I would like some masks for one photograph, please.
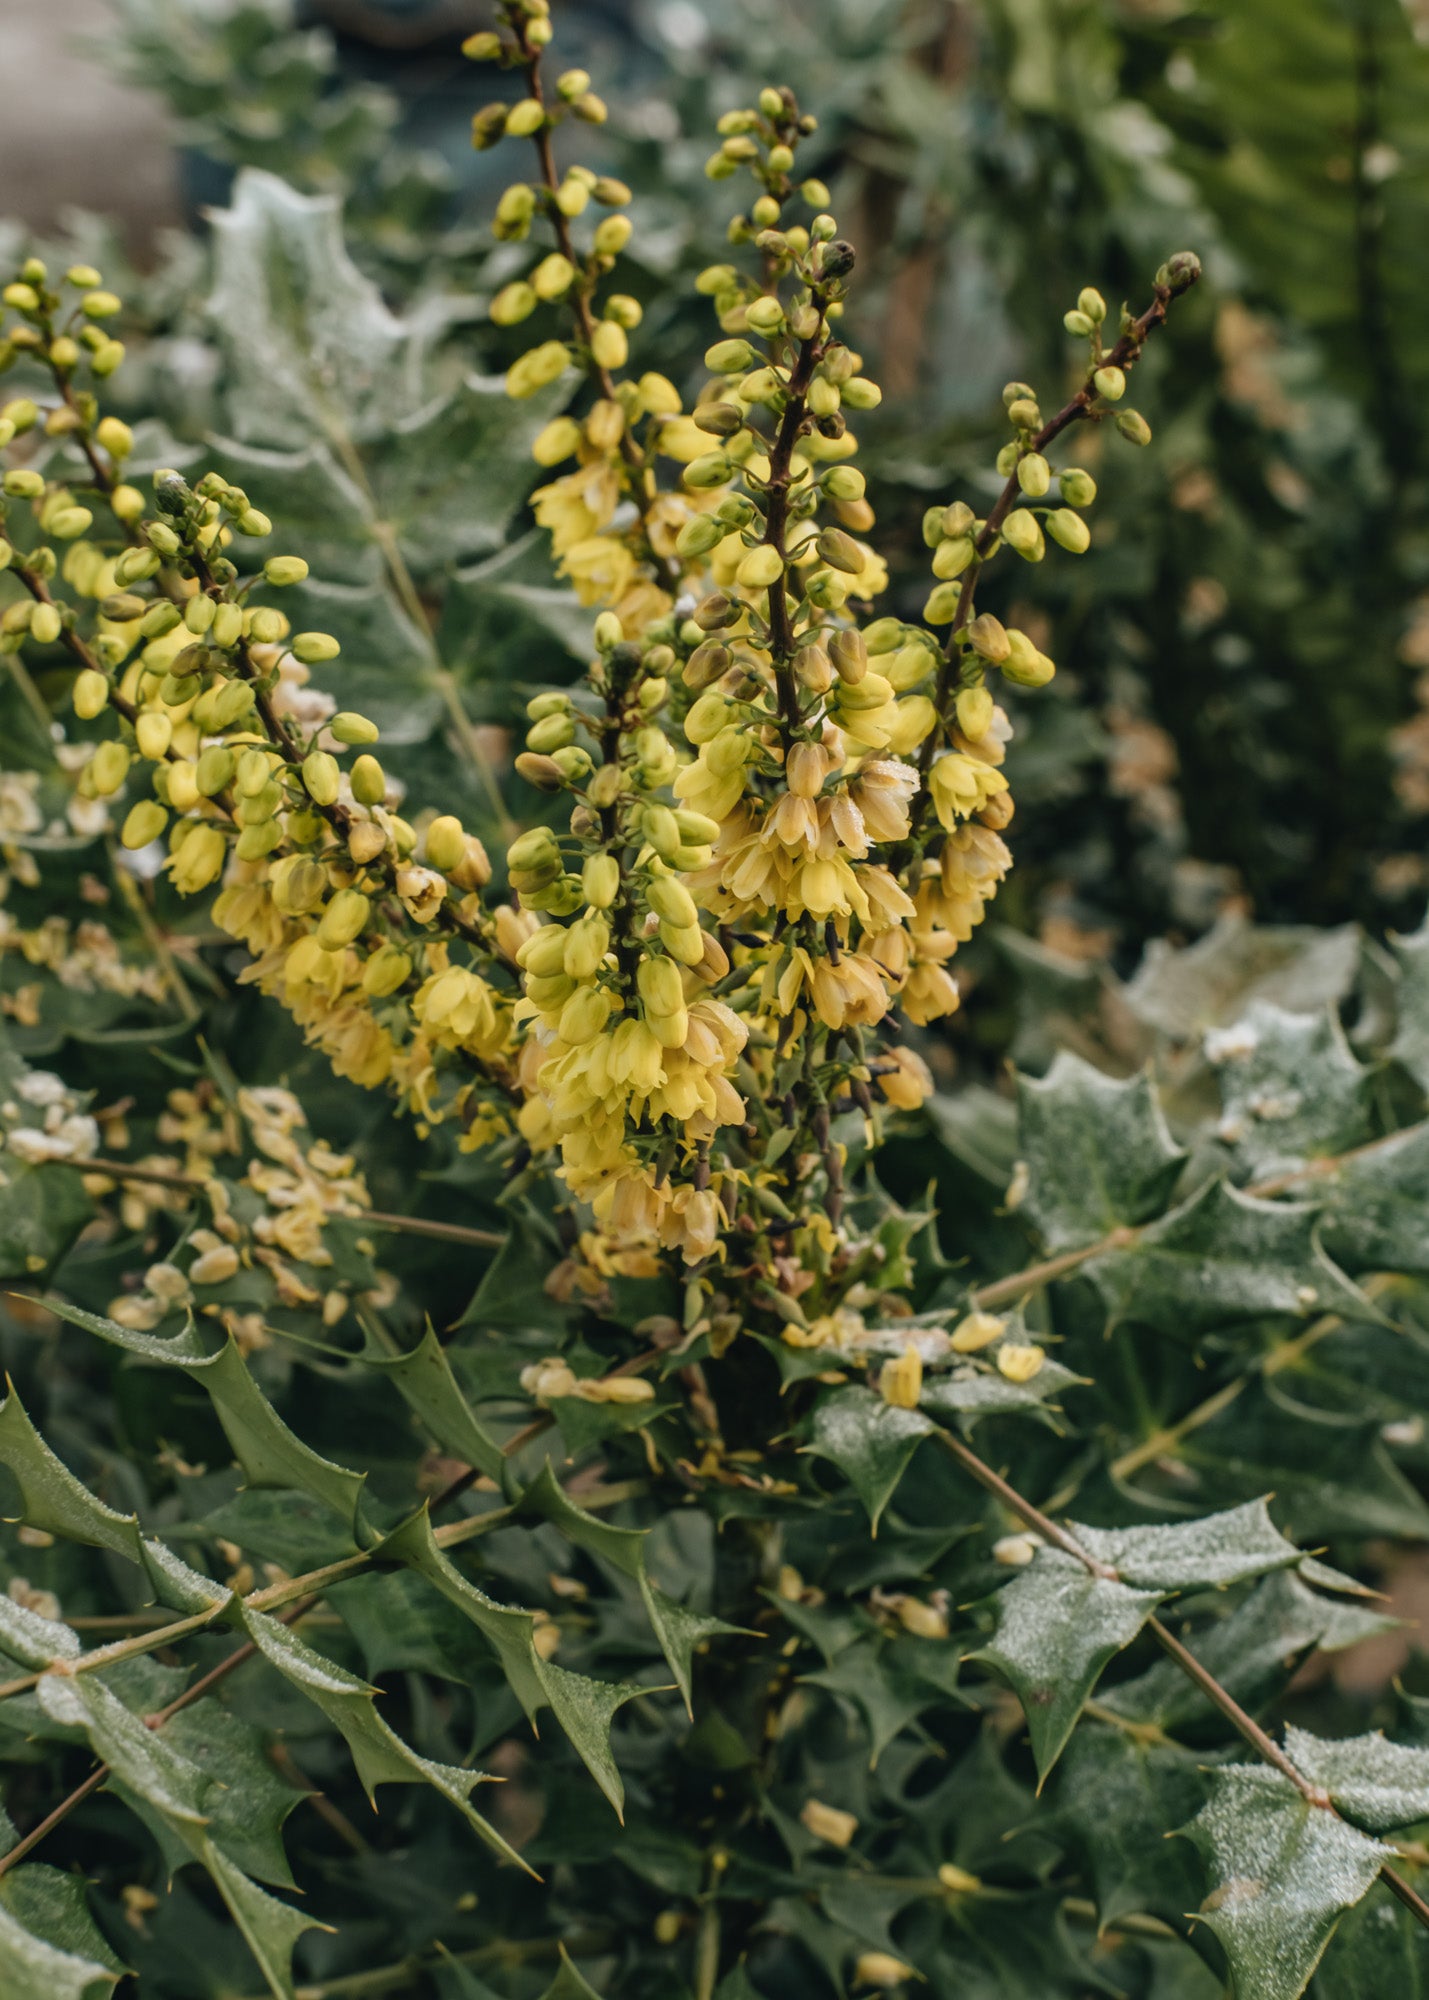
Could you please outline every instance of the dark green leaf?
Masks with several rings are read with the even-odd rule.
[[[1267,1201],[1248,1196],[1219,1180],[1210,1182],[1161,1219],[1143,1229],[1133,1244],[1103,1253],[1082,1267],[1116,1317],[1136,1320],[1186,1337],[1246,1319],[1279,1314],[1300,1319],[1334,1310],[1352,1318],[1374,1318],[1374,1309],[1325,1254],[1317,1238],[1318,1208],[1308,1203]]]
[[[1282,1172],[1305,1160],[1343,1153],[1369,1137],[1369,1073],[1354,1059],[1333,1010],[1307,1017],[1261,1001],[1219,1037],[1207,1037],[1207,1054],[1217,1065],[1223,1112],[1217,1135],[1234,1149],[1237,1165],[1256,1178]]]
[[[996,1595],[997,1627],[994,1638],[971,1657],[990,1663],[1008,1680],[1023,1706],[1039,1774],[1045,1781],[1108,1661],[1136,1637],[1165,1594],[1159,1590],[1139,1590],[1093,1575],[1082,1563],[1054,1548],[1039,1548],[1032,1563]]]
[[[1372,1833],[1386,1833],[1429,1818],[1429,1750],[1393,1743],[1377,1732],[1348,1739],[1324,1740],[1291,1725],[1285,1732],[1284,1748],[1298,1771],[1329,1793],[1339,1811]]]
[[[1021,1206],[1051,1252],[1093,1242],[1120,1225],[1143,1223],[1165,1207],[1185,1156],[1170,1136],[1150,1073],[1125,1080],[1105,1075],[1078,1057],[1062,1051],[1043,1079],[1020,1078],[1018,1144],[1030,1178]]]
[[[1199,1916],[1224,1945],[1234,1977],[1237,2000],[1299,2000],[1341,1917],[1369,1891],[1392,1851],[1327,1811],[1309,1804],[1289,1780],[1263,1767],[1231,1766],[1212,1773],[1210,1802],[1184,1830],[1202,1854],[1212,1885]]]
[[[349,1526],[353,1525],[366,1476],[323,1458],[294,1435],[259,1389],[234,1338],[213,1353],[206,1353],[194,1328],[167,1341],[55,1300],[50,1307],[59,1316],[144,1361],[181,1368],[192,1375],[211,1397],[219,1420],[249,1483],[256,1488],[296,1488],[313,1493]]]
[[[815,1412],[809,1452],[831,1460],[851,1483],[868,1513],[872,1531],[876,1534],[880,1519],[920,1443],[935,1427],[920,1411],[896,1408],[869,1390],[850,1387],[823,1398]]]

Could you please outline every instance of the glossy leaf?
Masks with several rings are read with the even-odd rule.
[[[1342,1915],[1366,1895],[1392,1851],[1329,1812],[1308,1803],[1289,1780],[1264,1767],[1230,1766],[1212,1773],[1210,1802],[1183,1830],[1201,1852],[1212,1885],[1198,1915],[1226,1948],[1238,2000],[1299,2000]]]

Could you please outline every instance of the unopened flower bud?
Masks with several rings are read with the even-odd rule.
[[[366,929],[370,916],[370,903],[368,897],[358,890],[349,888],[338,891],[326,907],[315,934],[319,945],[326,951],[339,950],[355,941]]]
[[[1152,434],[1151,427],[1140,413],[1134,410],[1127,409],[1118,412],[1115,420],[1117,429],[1122,436],[1137,446],[1145,446],[1151,442]]]
[[[839,529],[828,526],[818,534],[816,545],[819,555],[834,568],[845,574],[859,575],[865,566],[865,553],[854,539]]]
[[[1018,630],[1010,630],[1008,634],[1009,652],[1000,669],[1005,679],[1017,685],[1029,688],[1036,688],[1046,685],[1055,675],[1055,664],[1036,648],[1026,634]]]
[[[909,1344],[901,1356],[884,1361],[879,1378],[879,1390],[884,1402],[896,1408],[916,1409],[921,1395],[923,1372],[922,1359],[916,1346]]]
[[[341,772],[336,760],[329,752],[313,751],[304,758],[301,769],[304,787],[317,806],[324,807],[335,804],[339,795]]]
[[[1082,289],[1078,295],[1077,308],[1093,325],[1099,325],[1106,319],[1107,307],[1104,298],[1094,287],[1089,286]]]
[[[1125,394],[1126,378],[1122,368],[1111,366],[1104,366],[1094,370],[1093,381],[1097,392],[1108,401],[1118,401]]]
[[[1089,528],[1081,516],[1069,508],[1054,510],[1047,518],[1045,524],[1046,532],[1063,548],[1070,552],[1079,554],[1085,552],[1089,546],[1091,537]]]
[[[120,843],[130,851],[144,848],[162,835],[168,823],[168,816],[163,806],[153,799],[137,801],[127,814],[120,831]]]
[[[1046,552],[1042,530],[1035,516],[1028,510],[1015,510],[1006,518],[1001,531],[1004,541],[1028,562],[1041,561]]]
[[[298,633],[290,640],[290,650],[297,659],[307,664],[316,664],[332,660],[338,656],[341,649],[338,641],[332,634],[316,631]]]
[[[302,581],[308,576],[308,564],[303,558],[294,556],[270,557],[263,565],[263,574],[269,584],[278,587],[293,585]]]
[[[369,807],[381,804],[386,797],[386,777],[379,760],[370,754],[363,754],[355,760],[351,769],[350,780],[353,795],[358,803]]]

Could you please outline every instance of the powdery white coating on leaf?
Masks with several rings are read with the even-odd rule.
[[[7,2000],[90,2000],[90,1995],[111,1990],[118,1976],[99,1963],[53,1947],[26,1929],[0,1904],[0,1977]]]
[[[1286,1754],[1303,1774],[1329,1792],[1339,1810],[1372,1832],[1386,1832],[1429,1818],[1429,1750],[1390,1742],[1379,1731],[1341,1740],[1324,1740],[1292,1726],[1285,1733]]]
[[[1028,1180],[1019,1204],[1034,1222],[1050,1251],[1093,1242],[1121,1224],[1139,1224],[1158,1212],[1170,1194],[1186,1155],[1171,1136],[1149,1072],[1125,1080],[1103,1075],[1079,1057],[1062,1051],[1044,1079],[1019,1079],[1019,1144]]]
[[[1299,2000],[1342,1915],[1368,1892],[1392,1851],[1326,1810],[1309,1805],[1291,1783],[1276,1772],[1258,1767],[1230,1766],[1214,1772],[1210,1802],[1183,1831],[1200,1848],[1212,1885],[1198,1915],[1218,1936],[1231,1962],[1236,2000]]]
[[[999,1668],[1017,1693],[1026,1714],[1035,1757],[1042,1777],[1053,1766],[1107,1662],[1136,1637],[1161,1600],[1162,1592],[1135,1590],[1124,1584],[1095,1577],[1080,1562],[1057,1549],[1039,1548],[1032,1563],[996,1595],[998,1623],[994,1639],[975,1656]]]
[[[1200,1586],[1222,1587],[1300,1562],[1300,1551],[1275,1528],[1264,1500],[1259,1500],[1197,1520],[1169,1525],[1103,1529],[1073,1525],[1071,1531],[1090,1555],[1115,1568],[1125,1583],[1169,1590]]]

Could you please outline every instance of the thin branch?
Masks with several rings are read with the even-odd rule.
[[[1152,1617],[1145,1628],[1173,1661],[1259,1756],[1292,1784],[1309,1805],[1338,1817],[1329,1793],[1302,1774],[1284,1751],[1159,1618]],[[949,1432],[939,1430],[939,1439],[965,1469],[1040,1536],[1083,1564],[1091,1574],[1108,1581],[1119,1580],[1116,1569],[1093,1558],[1073,1537],[1023,1496],[964,1443]],[[1428,1929],[1429,1906],[1392,1867],[1384,1866],[1380,1872],[1387,1888]]]
[[[416,1234],[479,1247],[498,1248],[507,1240],[503,1234],[424,1218],[365,1209],[356,1215],[343,1218],[398,1232]],[[211,1184],[205,1177],[146,1167],[103,1158],[77,1157],[44,1162],[67,1166],[77,1171],[102,1175],[120,1181],[137,1181],[189,1191],[204,1192]]]
[[[1141,1238],[1145,1226],[1120,1225],[1096,1241],[1029,1266],[1021,1271],[970,1290],[967,1301],[978,1309],[993,1309],[1012,1302],[1044,1284],[1067,1275],[1106,1252],[1134,1245]],[[1429,1130],[1429,1120],[1423,1120],[1337,1155],[1308,1160],[1296,1167],[1240,1190],[1255,1199],[1270,1199],[1303,1184],[1330,1177],[1347,1164],[1383,1151],[1418,1131]]]

